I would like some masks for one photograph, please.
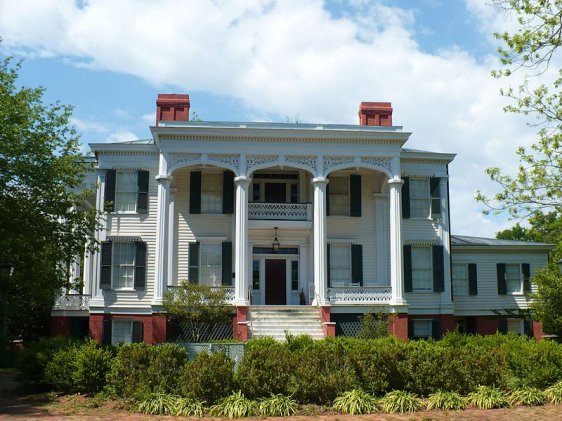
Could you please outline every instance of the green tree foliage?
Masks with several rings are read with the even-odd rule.
[[[10,336],[28,338],[45,333],[55,296],[61,288],[69,288],[72,282],[69,276],[70,265],[75,257],[83,253],[88,238],[95,230],[97,218],[95,211],[81,206],[92,192],[84,189],[85,176],[90,167],[80,152],[79,138],[70,123],[71,107],[58,103],[46,105],[43,101],[44,88],[20,87],[17,79],[21,64],[9,57],[0,61],[0,260],[13,263],[15,270],[11,279],[2,279],[3,289],[7,295]]]
[[[553,69],[555,60],[559,59],[559,50],[562,40],[562,0],[493,0],[498,9],[515,18],[518,26],[515,32],[496,33],[495,36],[502,44],[498,51],[503,68],[491,72],[495,78],[508,78],[516,72],[523,72],[524,82],[516,88],[511,87],[500,92],[512,101],[505,111],[537,117],[538,141],[528,150],[521,147],[516,152],[519,158],[519,167],[515,176],[505,174],[497,167],[486,169],[490,178],[499,184],[501,191],[491,198],[478,192],[477,199],[489,207],[487,211],[507,211],[511,217],[526,217],[539,212],[562,211],[562,131],[562,93],[561,89],[562,75],[559,69]]]

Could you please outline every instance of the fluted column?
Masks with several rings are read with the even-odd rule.
[[[152,305],[161,305],[163,301],[163,294],[167,286],[169,275],[169,270],[168,259],[170,259],[169,248],[169,229],[170,207],[171,183],[173,177],[161,174],[156,177],[158,188],[157,230],[156,235],[156,257],[154,291]]]
[[[390,248],[391,282],[392,292],[391,305],[405,305],[404,292],[403,261],[402,244],[402,231],[401,224],[402,220],[401,209],[401,189],[403,184],[403,180],[396,176],[388,181],[389,187],[390,217]]]
[[[234,179],[236,187],[235,231],[235,297],[234,304],[237,306],[249,306],[248,292],[249,284],[249,277],[248,264],[249,260],[248,243],[248,189],[251,179],[245,176],[239,176]]]
[[[312,181],[314,192],[314,209],[313,224],[314,236],[313,240],[314,260],[314,283],[315,295],[313,301],[313,305],[325,306],[329,304],[327,300],[327,284],[326,255],[327,251],[326,242],[326,187],[328,183],[328,179],[321,177],[315,177]]]

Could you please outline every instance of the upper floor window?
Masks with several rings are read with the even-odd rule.
[[[112,277],[113,288],[117,289],[124,288],[132,289],[134,285],[135,256],[136,252],[135,244],[133,242],[119,243],[113,243],[113,254]]]
[[[223,178],[222,174],[206,173],[202,173],[201,196],[201,212],[209,214],[219,214],[223,213]]]
[[[337,215],[348,216],[350,207],[349,186],[349,177],[344,177],[338,176],[336,177],[330,177],[329,186],[329,197],[330,215]]]
[[[506,280],[506,292],[514,294],[519,294],[523,292],[521,265],[519,264],[506,264],[505,278]]]
[[[411,251],[412,259],[412,291],[417,292],[433,291],[433,279],[432,256],[432,251],[431,247],[412,247]]]
[[[453,291],[453,295],[468,295],[469,291],[468,272],[468,268],[467,264],[453,264],[452,269]]]
[[[115,211],[120,212],[135,212],[136,210],[138,188],[137,183],[137,173],[130,171],[117,171],[116,175],[115,194]]]
[[[329,249],[330,257],[330,282],[331,286],[347,286],[351,281],[351,250],[350,246],[342,246],[330,245]]]
[[[402,210],[403,218],[431,218],[436,219],[440,218],[442,211],[441,182],[441,178],[437,177],[425,178],[417,178],[403,177],[404,183],[402,190]]]
[[[148,209],[148,196],[149,172],[141,170],[137,171],[125,170],[116,170],[112,169],[106,171],[105,184],[105,203],[104,210],[110,212],[119,212],[128,213],[133,212],[142,213],[146,213]]]
[[[113,288],[116,289],[144,289],[146,284],[146,262],[147,250],[146,243],[139,241],[104,241],[101,245],[101,259],[100,288],[105,289]]]
[[[498,294],[502,295],[509,294],[523,294],[531,291],[530,274],[530,266],[527,262],[522,264],[516,263],[497,263],[497,270]]]
[[[429,181],[428,179],[410,179],[410,207],[411,217],[415,217],[426,218],[430,216],[430,206]]]

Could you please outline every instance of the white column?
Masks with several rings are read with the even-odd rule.
[[[83,290],[83,294],[91,295],[92,291],[91,279],[92,269],[92,253],[85,246],[84,257],[83,282],[84,282]]]
[[[171,185],[172,177],[165,174],[162,174],[155,177],[158,184],[158,197],[156,243],[156,251],[154,291],[152,305],[162,305],[163,299],[163,295],[167,285],[169,276],[168,269],[169,271],[168,259],[170,258],[169,253],[169,242],[168,238],[169,230],[169,206]]]
[[[440,235],[444,249],[444,291],[441,295],[441,305],[442,309],[448,308],[453,309],[452,293],[451,288],[451,265],[449,264],[451,255],[450,244],[449,219],[447,178],[443,177],[440,180],[440,196],[441,218],[439,226]]]
[[[376,193],[373,196],[374,200],[375,218],[375,233],[376,255],[376,273],[377,277],[375,285],[380,286],[389,286],[390,282],[389,275],[389,248],[387,231],[389,223],[387,218],[388,208],[388,194]]]
[[[299,247],[299,282],[300,286],[299,291],[299,300],[300,298],[300,294],[301,290],[304,290],[305,295],[308,296],[308,287],[307,268],[308,250],[308,246],[302,243]]]
[[[168,278],[167,285],[178,285],[176,272],[175,237],[175,192],[176,192],[175,188],[171,188],[169,198],[169,206],[168,229]]]
[[[327,294],[326,251],[327,253],[326,240],[326,187],[328,183],[328,179],[323,177],[315,177],[312,181],[314,192],[314,219],[313,223],[314,237],[313,241],[314,255],[314,279],[315,295],[312,304],[321,306],[328,305]]]
[[[245,176],[240,176],[235,178],[236,190],[235,230],[235,297],[234,304],[237,306],[249,306],[248,291],[249,286],[248,273],[248,202],[248,189],[251,179]]]
[[[98,247],[98,249],[92,253],[92,257],[91,259],[93,271],[91,290],[92,298],[90,302],[90,307],[97,306],[104,306],[103,294],[100,286],[101,268],[101,247]],[[99,170],[97,182],[98,186],[96,194],[96,209],[101,212],[104,212],[105,194],[105,170]],[[106,239],[107,218],[105,214],[102,214],[101,219],[101,225],[99,229],[94,232],[94,237],[98,242],[105,241]]]
[[[399,176],[395,176],[388,181],[389,187],[390,217],[390,266],[392,294],[391,305],[405,305],[404,292],[403,267],[402,242],[402,232],[401,223],[402,219],[401,210],[401,190],[403,181]]]

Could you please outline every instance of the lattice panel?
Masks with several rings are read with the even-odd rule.
[[[225,322],[223,323],[202,323],[197,326],[197,329],[200,329],[200,336],[198,339],[195,326],[193,324],[183,323],[175,324],[174,329],[176,334],[175,341],[194,343],[199,342],[206,342],[220,340],[233,339],[233,327],[232,322]]]

